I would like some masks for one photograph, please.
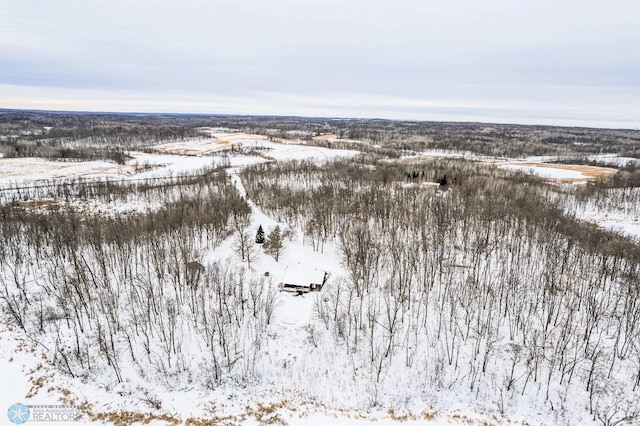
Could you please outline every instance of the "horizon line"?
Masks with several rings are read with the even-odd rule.
[[[605,130],[640,131],[640,127],[618,127],[577,125],[573,124],[553,124],[510,122],[503,121],[463,120],[438,120],[420,119],[375,117],[339,116],[270,114],[229,113],[217,112],[193,112],[159,111],[154,112],[144,111],[87,110],[23,108],[0,107],[0,113],[12,112],[33,113],[66,114],[91,115],[92,114],[140,116],[182,116],[205,117],[240,117],[263,118],[290,118],[308,120],[334,120],[357,121],[377,121],[446,124],[467,124],[532,127]]]

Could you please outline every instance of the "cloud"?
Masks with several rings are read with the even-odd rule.
[[[6,0],[0,4],[0,84],[23,87],[23,94],[0,95],[0,107],[31,103],[39,96],[27,96],[35,86],[61,96],[59,101],[82,98],[82,104],[94,109],[108,98],[98,94],[119,94],[123,105],[146,107],[145,99],[165,98],[167,110],[191,108],[222,108],[225,104],[207,99],[241,100],[250,104],[206,111],[250,110],[256,114],[258,104],[269,111],[319,111],[334,115],[369,111],[394,117],[454,115],[454,110],[479,112],[488,105],[499,105],[507,113],[511,105],[533,105],[529,115],[535,119],[569,120],[572,103],[584,108],[580,120],[599,120],[596,111],[618,113],[620,123],[637,120],[629,108],[640,103],[640,33],[637,29],[640,2],[618,1],[613,4],[590,0],[522,2],[492,0],[451,2],[358,0],[342,2],[336,0],[210,1],[107,0],[99,2],[69,0],[65,2]],[[385,105],[350,104],[352,97],[384,100]],[[435,110],[461,98],[468,109]],[[292,95],[322,103],[314,107]],[[109,95],[109,105],[117,106],[118,100]],[[489,106],[481,117],[495,114]],[[406,100],[400,103],[388,101],[397,98]]]

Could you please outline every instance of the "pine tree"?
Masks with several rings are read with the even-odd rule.
[[[256,236],[255,242],[258,244],[263,244],[265,241],[265,234],[262,226],[260,225],[257,231]]]
[[[277,262],[281,253],[283,249],[283,244],[281,231],[279,226],[276,226],[269,234],[266,239],[263,245],[264,251],[268,254],[272,256]]]

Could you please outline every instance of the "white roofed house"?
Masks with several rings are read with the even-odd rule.
[[[279,284],[279,290],[284,291],[301,292],[320,291],[326,282],[328,276],[327,272],[314,269],[291,267],[287,267]]]

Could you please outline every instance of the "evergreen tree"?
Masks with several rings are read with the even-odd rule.
[[[263,245],[264,251],[268,254],[272,256],[277,261],[279,260],[279,256],[282,252],[283,248],[282,234],[279,226],[276,226],[269,234],[266,239]]]
[[[263,244],[265,241],[265,234],[262,226],[260,225],[257,231],[256,236],[255,242],[258,244]]]

